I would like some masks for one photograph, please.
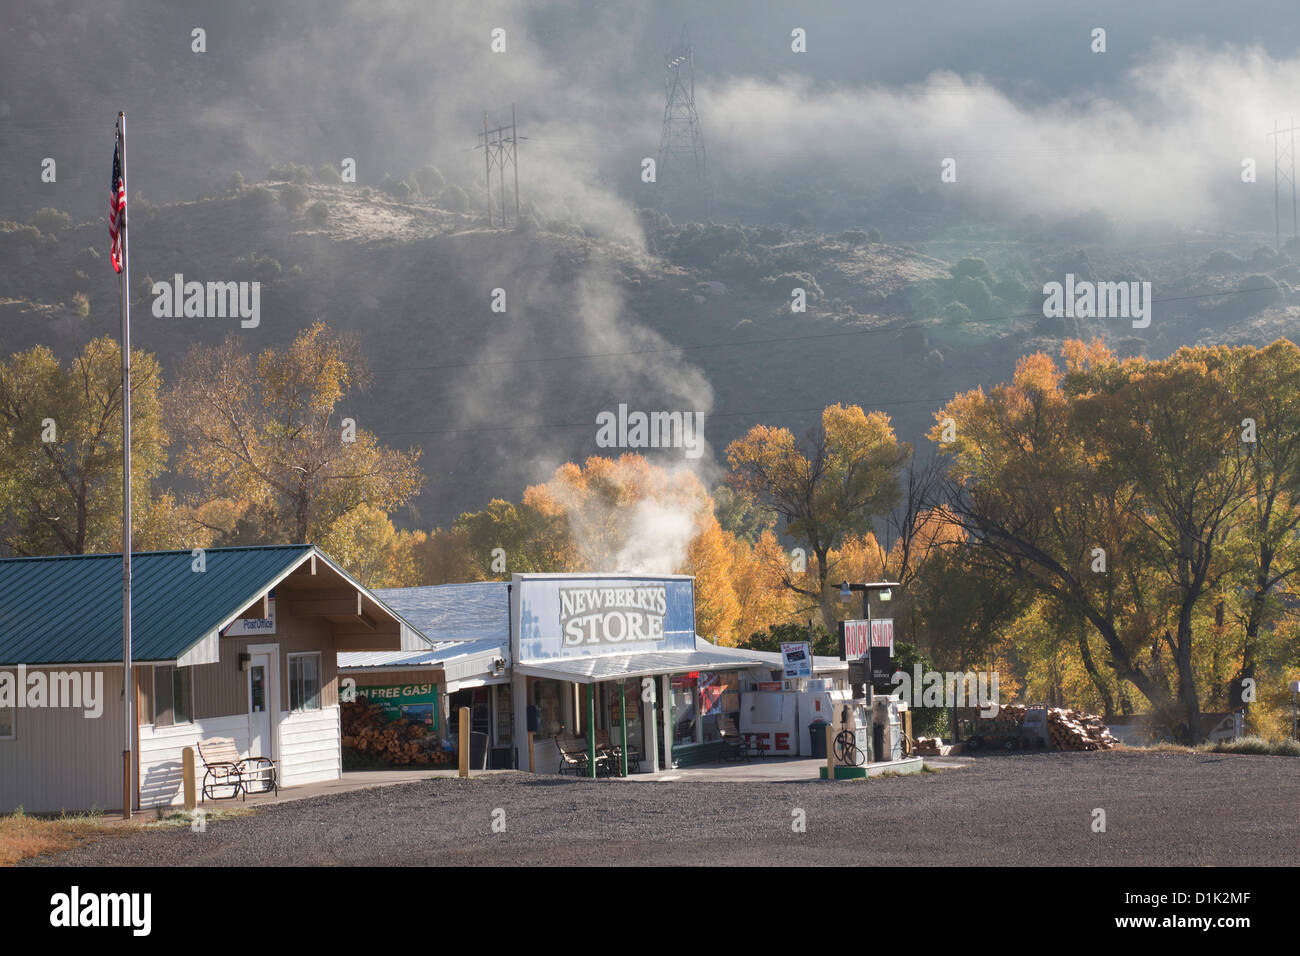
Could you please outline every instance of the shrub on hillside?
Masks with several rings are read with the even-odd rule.
[[[49,235],[54,235],[69,228],[71,224],[71,216],[51,207],[44,207],[37,211],[30,219],[30,223],[42,233]]]
[[[308,208],[306,213],[306,217],[309,224],[316,228],[324,227],[329,218],[329,210],[327,205],[322,201],[317,201]]]
[[[413,178],[416,185],[422,195],[432,197],[438,194],[446,185],[446,179],[434,165],[426,165],[414,173]]]
[[[235,260],[236,269],[247,270],[255,281],[268,282],[278,278],[282,270],[279,261],[268,255],[251,254]]]
[[[291,183],[280,190],[279,201],[287,208],[291,214],[296,214],[305,204],[309,197],[309,193],[303,186]]]
[[[439,195],[437,202],[439,208],[455,212],[467,212],[470,207],[470,201],[468,195],[464,189],[456,185],[450,185],[443,189]]]
[[[287,162],[283,164],[271,167],[268,172],[268,178],[272,181],[282,181],[304,185],[310,180],[311,171],[309,167],[291,162]]]

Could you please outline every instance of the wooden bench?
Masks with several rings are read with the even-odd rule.
[[[205,769],[201,793],[203,799],[229,799],[239,795],[246,799],[250,784],[261,785],[252,793],[262,793],[274,790],[278,796],[278,777],[274,760],[259,756],[241,758],[232,738],[214,737],[198,743],[196,749]],[[232,792],[225,796],[218,796],[217,789],[230,786]]]
[[[587,740],[583,737],[574,735],[560,735],[555,738],[560,757],[559,772],[580,775],[590,775],[589,761],[590,757]],[[596,754],[596,775],[607,775],[613,772],[611,756],[597,745]]]

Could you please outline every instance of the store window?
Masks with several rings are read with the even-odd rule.
[[[671,714],[674,746],[694,743],[699,741],[698,672],[671,676]]]
[[[6,740],[15,739],[16,735],[16,707],[0,707],[0,740]]]
[[[321,710],[321,658],[319,652],[288,654],[290,712],[317,711]]]
[[[627,737],[630,746],[639,750],[643,732],[639,681],[633,680],[624,682],[622,700],[627,712]],[[619,683],[610,683],[608,687],[608,693],[604,694],[607,710],[606,726],[611,734],[611,738],[615,743],[619,742],[622,731]]]
[[[538,679],[532,682],[530,692],[530,706],[535,708],[537,730],[536,737],[554,737],[565,732],[564,698],[565,682],[542,679]]]
[[[734,672],[700,672],[698,682],[700,705],[703,723],[703,738],[706,742],[721,739],[716,725],[720,717],[730,717],[734,726],[739,728],[740,696],[739,676]]]
[[[510,745],[513,739],[513,706],[510,684],[498,684],[494,690],[495,695],[494,706],[496,725],[496,743],[503,746]]]
[[[157,728],[192,723],[192,681],[190,668],[170,665],[154,666],[154,724]]]

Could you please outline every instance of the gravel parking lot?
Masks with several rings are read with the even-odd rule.
[[[1289,757],[1122,752],[986,755],[964,769],[866,781],[743,784],[685,781],[644,784],[505,774],[463,781],[451,778],[338,794],[266,807],[249,816],[212,821],[204,834],[171,828],[109,837],[84,847],[35,861],[39,865],[269,866],[274,865],[482,865],[647,864],[708,865],[819,864],[1008,865],[1292,865],[1300,836],[1300,765]],[[1094,808],[1106,811],[1106,832],[1093,832]],[[792,830],[796,810],[806,814],[806,833]],[[494,817],[505,827],[494,833]]]

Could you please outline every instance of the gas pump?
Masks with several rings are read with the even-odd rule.
[[[838,722],[835,726],[834,762],[836,766],[863,766],[873,760],[871,707],[868,699],[845,700],[840,710]]]

